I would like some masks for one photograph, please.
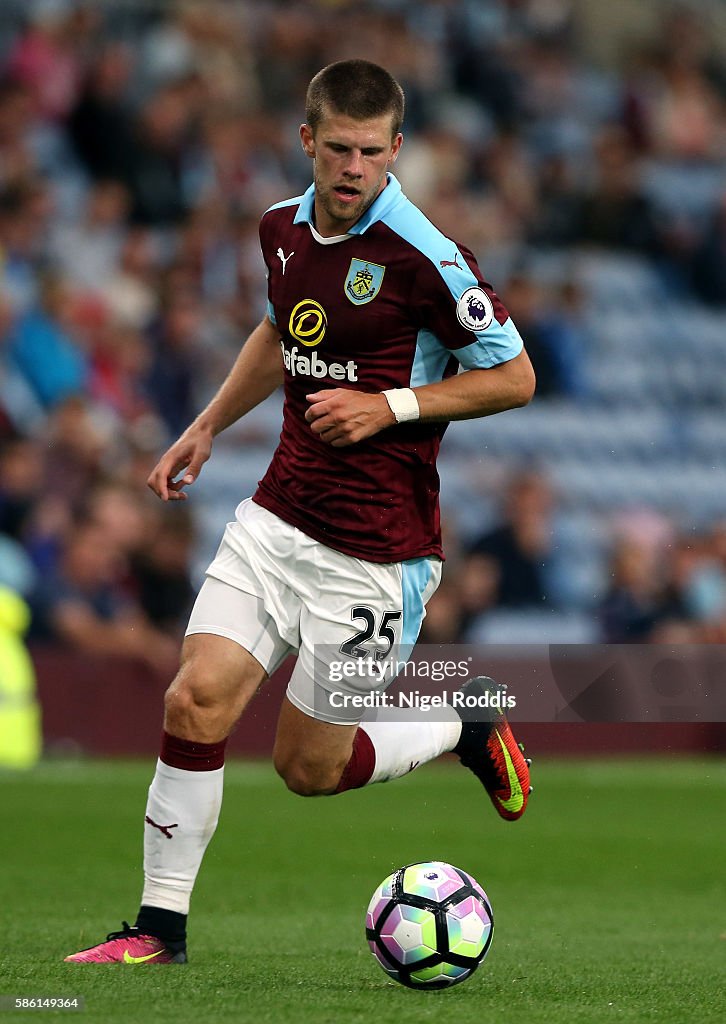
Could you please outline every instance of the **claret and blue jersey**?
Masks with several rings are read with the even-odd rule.
[[[435,383],[463,369],[486,369],[516,357],[523,344],[503,304],[483,280],[472,253],[443,235],[403,194],[397,180],[390,174],[387,186],[348,234],[326,239],[316,232],[313,221],[314,186],[300,197],[275,205],[261,218],[261,246],[268,273],[268,315],[280,332],[285,372],[284,420],[280,444],[253,500],[328,546],[373,562],[395,562],[430,554],[441,556],[436,458],[446,424],[419,422],[397,425],[351,447],[334,448],[314,434],[305,420],[308,393],[341,386],[369,392]]]

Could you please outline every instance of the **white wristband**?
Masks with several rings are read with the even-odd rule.
[[[420,411],[417,399],[414,391],[409,388],[383,390],[382,393],[385,397],[397,423],[403,423],[420,419]]]

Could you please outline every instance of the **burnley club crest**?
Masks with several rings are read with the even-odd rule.
[[[360,305],[370,302],[379,292],[385,271],[385,267],[377,264],[353,258],[346,277],[344,288],[346,296],[356,305]]]

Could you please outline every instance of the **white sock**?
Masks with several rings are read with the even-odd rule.
[[[423,764],[455,748],[461,734],[461,719],[453,708],[434,708],[425,712],[419,709],[410,709],[410,718],[405,710],[379,707],[366,715],[360,726],[370,739],[375,751],[375,766],[368,783],[383,782],[403,776]]]
[[[207,771],[191,771],[169,766],[158,759],[154,778],[149,789],[144,834],[144,885],[141,903],[188,915],[191,892],[207,846],[216,828],[222,801],[224,768]]]

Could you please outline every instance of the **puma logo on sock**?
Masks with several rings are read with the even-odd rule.
[[[162,832],[165,837],[171,839],[173,838],[170,829],[177,828],[179,824],[160,825],[155,822],[147,815],[145,817],[145,822]]]

